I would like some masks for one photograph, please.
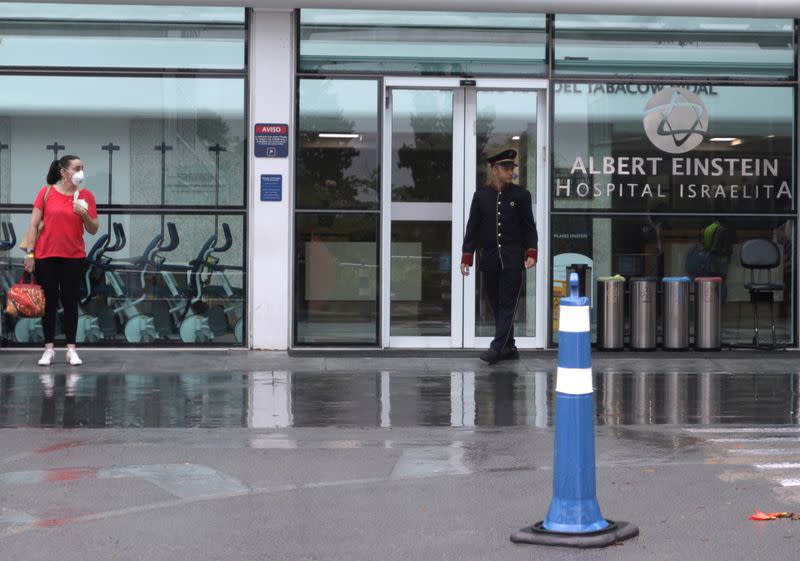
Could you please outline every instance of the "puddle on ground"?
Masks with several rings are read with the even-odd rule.
[[[173,374],[44,375],[21,373],[0,376],[0,427],[73,427],[96,428],[154,427],[238,427],[261,428],[302,427],[437,427],[549,426],[553,419],[555,399],[555,374],[543,372],[525,374],[497,371],[489,373],[459,372],[428,373],[416,376],[406,373],[335,373],[270,371],[260,372]],[[737,423],[797,424],[800,420],[800,374],[658,373],[607,372],[594,374],[597,425],[704,424]]]

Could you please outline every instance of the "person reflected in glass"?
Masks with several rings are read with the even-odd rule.
[[[708,276],[719,276],[722,280],[720,297],[723,304],[727,302],[727,275],[733,251],[733,246],[736,240],[735,234],[725,218],[714,216],[710,224],[704,227],[701,232],[701,241],[703,249],[707,253],[708,265]]]
[[[461,274],[467,276],[473,263],[473,257],[476,250],[480,251],[480,270],[483,276],[483,284],[494,315],[495,325],[494,337],[489,348],[480,355],[481,360],[493,365],[500,360],[515,359],[519,357],[514,338],[514,318],[522,289],[524,271],[536,265],[538,250],[538,236],[532,210],[532,198],[529,191],[521,186],[513,183],[517,154],[516,150],[504,150],[486,159],[490,169],[490,184],[476,189],[472,201],[462,248]]]
[[[94,196],[88,189],[81,189],[84,182],[84,165],[78,156],[66,155],[51,163],[47,176],[47,184],[40,189],[35,200],[26,239],[35,241],[33,248],[27,247],[23,268],[29,272],[35,271],[35,277],[42,286],[45,294],[45,312],[42,321],[45,349],[37,364],[48,367],[55,358],[54,343],[57,313],[60,300],[63,311],[63,324],[66,340],[66,361],[74,367],[83,363],[76,351],[76,339],[81,282],[86,254],[83,235],[85,231],[95,235],[99,227]]]

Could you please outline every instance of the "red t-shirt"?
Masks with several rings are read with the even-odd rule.
[[[37,240],[34,251],[36,259],[40,259],[52,257],[73,258],[86,258],[85,247],[83,236],[84,228],[83,218],[73,211],[73,195],[63,195],[54,186],[50,188],[46,203],[44,199],[48,186],[42,186],[34,202],[34,208],[43,209],[43,219],[44,225]],[[88,189],[80,189],[78,198],[84,200],[88,203],[88,212],[90,217],[97,219],[95,198]]]

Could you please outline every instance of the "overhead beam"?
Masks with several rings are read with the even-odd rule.
[[[478,12],[490,10],[494,12],[597,14],[660,16],[701,16],[759,18],[800,18],[800,1],[796,0],[574,0],[434,0],[333,0],[105,0],[99,2],[95,0],[46,0],[58,3],[107,4],[194,5],[250,7],[265,10],[284,10],[301,8],[442,11],[471,11]],[[0,0],[0,17],[2,17],[2,0]],[[22,0],[38,4],[37,0]]]

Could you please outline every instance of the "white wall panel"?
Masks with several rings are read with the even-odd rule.
[[[289,347],[292,265],[291,255],[292,235],[291,210],[293,206],[294,116],[294,70],[295,66],[294,15],[289,11],[263,11],[255,10],[251,19],[249,40],[250,90],[249,156],[251,162],[248,187],[249,205],[249,291],[250,347],[258,349],[285,349]],[[289,155],[285,158],[254,158],[254,127],[255,123],[285,123],[289,125]],[[260,179],[262,174],[282,175],[282,201],[260,201]]]

